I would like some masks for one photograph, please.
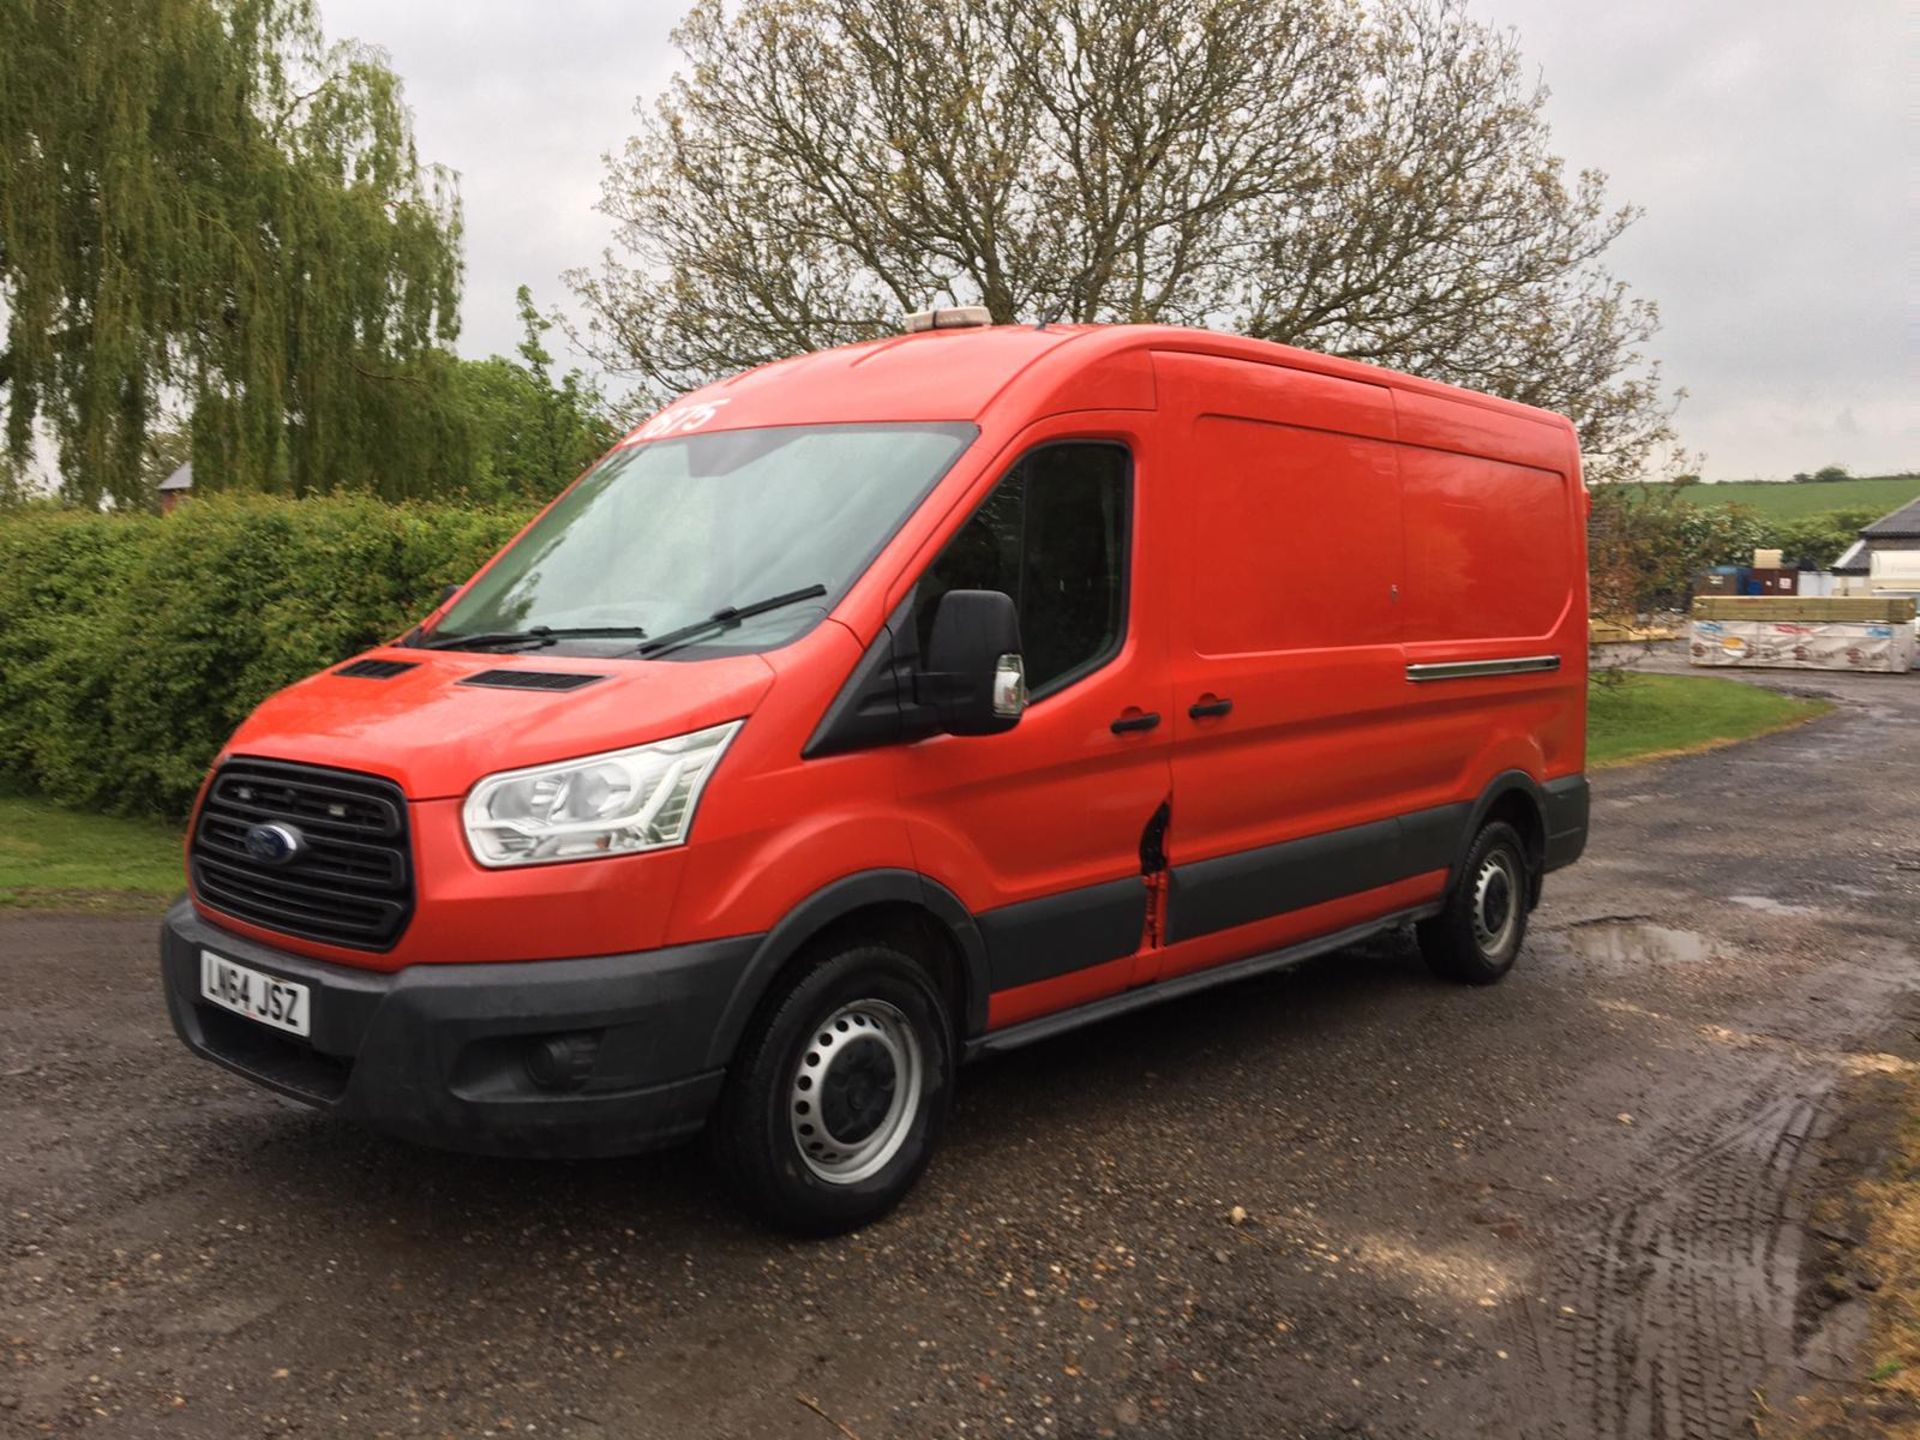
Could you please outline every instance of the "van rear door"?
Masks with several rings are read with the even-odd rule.
[[[1400,817],[1407,808],[1401,725],[1406,683],[1399,625],[1404,543],[1392,395],[1385,387],[1254,362],[1163,352],[1155,355],[1156,382],[1180,469],[1171,482],[1180,495],[1169,661],[1173,690],[1174,777],[1164,950],[1154,978],[1164,978],[1346,927],[1438,894],[1439,879],[1419,875]]]

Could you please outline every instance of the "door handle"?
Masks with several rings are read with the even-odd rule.
[[[1110,728],[1113,733],[1118,734],[1148,731],[1158,726],[1161,717],[1156,713],[1144,713],[1135,715],[1123,716],[1112,721]]]
[[[1197,719],[1219,717],[1230,713],[1233,707],[1233,701],[1229,698],[1218,698],[1210,700],[1197,702],[1189,706],[1188,713],[1190,718]]]

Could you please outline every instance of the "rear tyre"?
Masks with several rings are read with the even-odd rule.
[[[1416,924],[1418,943],[1431,969],[1442,978],[1483,986],[1501,980],[1512,968],[1524,939],[1533,884],[1524,844],[1512,826],[1496,820],[1484,826],[1476,837],[1441,914]]]
[[[886,1214],[911,1188],[931,1158],[948,1113],[955,1062],[953,1029],[943,996],[923,966],[890,944],[860,944],[835,951],[797,978],[758,1015],[731,1066],[711,1134],[717,1158],[743,1203],[768,1224],[799,1234],[821,1236],[855,1229]]]

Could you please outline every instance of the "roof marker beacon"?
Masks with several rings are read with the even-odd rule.
[[[1577,858],[1586,839],[1584,498],[1574,429],[1559,416],[1342,360],[1214,333],[1155,327],[993,326],[979,309],[916,315],[902,336],[781,361],[685,395],[623,440],[413,632],[271,696],[235,733],[208,775],[188,840],[189,893],[164,920],[162,954],[169,1011],[191,1050],[278,1092],[417,1142],[516,1156],[622,1155],[704,1133],[745,1201],[774,1225],[823,1234],[871,1222],[907,1193],[936,1150],[962,1061],[1320,954],[1407,920],[1442,975],[1485,985],[1514,965],[1545,875]]]

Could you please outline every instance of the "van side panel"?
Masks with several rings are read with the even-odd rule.
[[[1585,508],[1572,432],[1467,403],[1395,391],[1405,430],[1429,443],[1401,445],[1400,456],[1407,529],[1408,575],[1404,613],[1408,681],[1405,694],[1406,782],[1412,803],[1425,805],[1477,794],[1498,774],[1518,769],[1540,783],[1584,770],[1586,650]],[[1533,662],[1554,668],[1445,678],[1434,667],[1464,662],[1495,669],[1501,662]]]

